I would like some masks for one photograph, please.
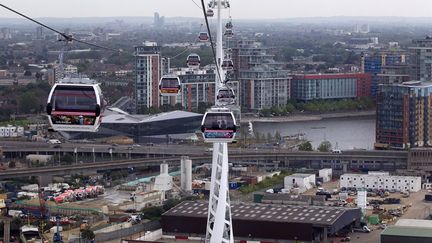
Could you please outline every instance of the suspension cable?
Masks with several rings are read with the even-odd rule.
[[[66,41],[76,41],[76,42],[84,44],[98,48],[116,52],[122,52],[122,50],[119,50],[108,47],[103,46],[91,43],[74,38],[73,36],[57,30],[32,18],[27,16],[26,15],[6,6],[5,5],[0,3],[0,6],[4,8],[33,22],[39,25],[56,33],[62,36],[65,40]]]
[[[217,74],[219,78],[220,82],[223,82],[219,69],[219,65],[220,65],[217,60],[216,56],[216,52],[215,50],[213,41],[207,16],[206,11],[204,0],[201,0],[203,14],[204,14],[205,21],[210,42],[212,50],[213,56],[215,62]]]

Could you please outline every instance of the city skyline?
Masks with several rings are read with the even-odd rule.
[[[381,1],[365,0],[360,4],[353,6],[358,1],[348,0],[328,0],[324,1],[316,0],[310,0],[295,2],[288,1],[268,0],[264,2],[256,0],[237,0],[231,2],[232,9],[230,14],[237,19],[267,19],[290,18],[313,17],[354,16],[386,16],[409,17],[432,17],[429,10],[432,5],[432,1],[424,0],[412,0],[407,5],[407,1],[397,0],[391,1],[391,8],[389,5],[390,1]],[[196,6],[201,4],[199,0],[166,0],[162,1],[152,0],[141,1],[137,0],[125,0],[120,3],[113,0],[94,0],[90,1],[78,0],[74,1],[52,0],[39,1],[17,0],[3,0],[2,4],[28,15],[36,18],[41,17],[105,17],[128,16],[152,16],[154,12],[158,12],[162,15],[169,17],[201,17],[203,12]],[[0,18],[16,18],[18,16],[4,9],[0,11]],[[347,4],[347,2],[352,2],[352,4]]]

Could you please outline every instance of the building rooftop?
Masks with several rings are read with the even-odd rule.
[[[408,82],[404,82],[401,84],[397,84],[397,86],[404,87],[430,87],[432,86],[432,82],[430,81],[425,82],[419,81],[406,81]]]
[[[398,226],[410,227],[414,227],[427,228],[432,229],[432,220],[428,220],[410,219],[399,219],[396,223],[395,225]]]
[[[263,196],[262,201],[282,201],[301,202],[309,202],[310,200],[314,201],[318,201],[325,202],[325,196],[323,195],[295,195],[283,193],[264,193]]]
[[[396,178],[400,177],[413,178],[421,178],[418,176],[413,176],[397,175],[386,175],[378,173],[377,174],[371,173],[373,174],[360,174],[350,173],[346,173],[341,176],[355,176],[372,177],[391,177]]]
[[[321,206],[300,206],[292,205],[270,204],[246,203],[240,203],[236,204],[232,203],[231,206],[232,218],[236,220],[270,221],[276,222],[305,223],[327,226],[331,226],[343,215],[348,212],[357,210],[359,215],[361,211],[357,208],[327,207]],[[185,201],[165,213],[163,214],[167,216],[202,217],[207,217],[208,211],[208,201]]]
[[[297,178],[306,178],[311,176],[312,175],[314,174],[297,173],[296,173],[288,176],[286,177]]]
[[[423,237],[427,238],[432,237],[432,231],[430,228],[426,227],[418,227],[402,226],[398,226],[394,225],[396,226],[391,226],[387,227],[384,231],[381,232],[381,235],[396,236],[406,236],[419,237]]]
[[[198,117],[203,115],[201,114],[177,110],[177,111],[166,112],[157,114],[149,115],[150,114],[144,115],[132,115],[118,108],[114,107],[110,107],[105,110],[103,116],[102,123],[116,123],[123,124],[127,123],[129,124],[146,123],[162,121],[175,119],[193,117]]]

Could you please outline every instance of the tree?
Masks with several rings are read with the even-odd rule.
[[[73,156],[69,154],[65,154],[65,155],[61,157],[61,161],[67,164],[72,164],[74,160]]]
[[[275,137],[275,139],[279,142],[281,139],[281,135],[279,131],[277,130],[274,137]]]
[[[267,135],[267,142],[271,142],[273,138],[270,132],[268,132]]]
[[[93,231],[89,229],[86,229],[82,231],[81,234],[81,238],[88,240],[93,240],[95,237],[95,235]]]
[[[295,110],[295,106],[293,105],[294,104],[288,103],[285,108],[286,111],[290,113],[294,111]]]
[[[302,143],[298,146],[298,147],[300,151],[313,151],[312,145],[310,141],[306,141]]]
[[[332,146],[330,142],[326,140],[326,141],[321,142],[319,146],[318,145],[318,150],[321,152],[329,152],[332,148]]]
[[[19,101],[20,107],[20,111],[23,113],[30,113],[38,110],[40,102],[38,97],[37,96],[34,92],[25,92],[25,93],[21,95]]]
[[[16,162],[14,161],[10,161],[8,165],[9,168],[15,168],[16,166]]]

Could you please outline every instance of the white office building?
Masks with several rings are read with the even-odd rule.
[[[315,186],[315,174],[305,174],[297,173],[285,177],[284,180],[284,189],[292,191],[293,189],[297,190],[298,193],[302,193],[307,191]]]
[[[404,191],[417,192],[421,190],[421,177],[405,176],[392,176],[387,173],[372,173],[368,174],[345,174],[340,177],[340,187],[348,188],[350,187],[370,189],[380,189],[389,190]]]

